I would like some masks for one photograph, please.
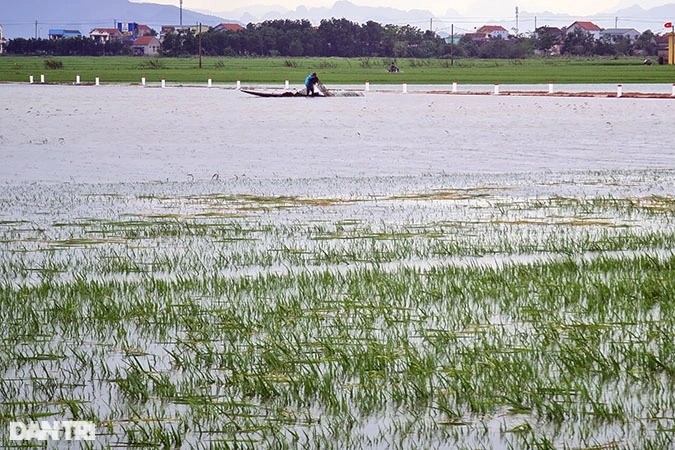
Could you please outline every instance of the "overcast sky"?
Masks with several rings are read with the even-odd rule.
[[[520,11],[537,12],[547,12],[584,16],[589,16],[600,13],[609,9],[618,9],[637,4],[646,9],[670,3],[673,0],[568,0],[564,1],[556,0],[519,0],[512,2],[500,0],[451,0],[447,1],[433,0],[349,0],[355,4],[361,6],[387,6],[403,10],[418,9],[426,9],[438,16],[443,16],[448,9],[452,9],[466,16],[496,16],[515,13],[515,6],[519,7]],[[336,0],[183,0],[183,8],[193,10],[219,12],[229,11],[254,5],[277,5],[293,11],[299,4],[308,7],[331,7]],[[179,6],[181,0],[131,0],[135,2],[149,2]]]

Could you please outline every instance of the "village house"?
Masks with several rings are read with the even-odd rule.
[[[133,42],[136,38],[143,36],[153,36],[157,33],[150,27],[146,25],[133,22],[125,23],[121,22],[117,24],[117,28],[122,34],[124,42],[125,41]]]
[[[122,41],[124,36],[120,30],[116,28],[94,28],[89,35],[94,41],[101,43],[113,42],[118,41]]]
[[[509,32],[503,27],[499,25],[485,25],[477,29],[475,33],[480,35],[484,35],[486,39],[503,39],[505,40],[509,38]]]
[[[160,41],[156,37],[152,36],[140,36],[134,40],[131,46],[134,56],[158,56],[160,52]]]
[[[508,39],[509,35],[507,30],[501,26],[497,25],[484,25],[477,29],[473,32],[469,33],[465,33],[463,36],[464,39],[469,39],[477,45],[479,45],[491,39]]]
[[[617,42],[618,39],[625,38],[631,42],[635,42],[639,37],[641,33],[633,28],[613,28],[611,29],[605,29],[600,32],[600,36],[605,39],[611,42]]]
[[[585,21],[577,21],[566,28],[566,34],[571,34],[578,31],[591,35],[596,40],[600,39],[601,35],[602,28],[595,24],[591,22]]]

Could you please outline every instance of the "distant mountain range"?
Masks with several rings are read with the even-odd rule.
[[[389,7],[372,7],[360,6],[345,0],[337,0],[331,8],[298,6],[295,10],[285,10],[279,7],[256,5],[231,11],[211,12],[199,12],[173,6],[150,3],[133,3],[128,0],[111,0],[93,2],[89,0],[23,0],[7,2],[0,9],[0,24],[4,30],[4,36],[9,39],[20,37],[28,38],[37,37],[46,38],[51,28],[76,29],[86,35],[95,27],[114,27],[118,23],[134,22],[148,25],[158,31],[164,25],[190,25],[200,23],[211,26],[224,22],[235,22],[243,25],[277,19],[306,19],[317,25],[322,19],[343,18],[359,23],[365,23],[370,20],[383,24],[410,25],[425,30],[430,28],[442,35],[447,35],[451,29],[458,34],[471,31],[475,28],[487,24],[501,25],[513,32],[525,33],[543,25],[559,27],[566,26],[577,20],[589,20],[604,28],[634,28],[641,32],[649,29],[656,33],[667,31],[663,27],[664,22],[675,21],[675,2],[646,10],[637,5],[588,17],[573,16],[545,11],[536,13],[520,11],[518,17],[465,17],[451,9],[439,17],[426,10],[402,10]]]
[[[569,25],[578,20],[589,20],[604,28],[634,28],[640,31],[650,29],[655,32],[662,31],[664,22],[675,21],[675,2],[650,9],[644,9],[636,5],[614,11],[610,10],[597,15],[584,17],[553,13],[548,11],[536,12],[520,11],[517,19],[515,15],[489,17],[490,12],[480,18],[463,16],[453,9],[448,9],[444,15],[438,16],[427,10],[414,9],[405,11],[393,8],[371,7],[359,6],[347,0],[337,0],[331,8],[320,7],[312,8],[300,6],[293,10],[288,10],[278,6],[253,5],[233,10],[216,12],[215,15],[232,17],[243,23],[256,22],[274,19],[307,19],[317,25],[321,20],[333,17],[346,19],[361,23],[371,20],[384,24],[409,24],[424,29],[431,27],[434,31],[450,29],[452,25],[457,32],[467,32],[486,24],[501,25],[510,30],[522,32],[533,31],[535,27],[547,25],[560,27]]]
[[[180,25],[181,11],[179,7],[147,3],[133,3],[127,0],[107,0],[103,1],[81,0],[3,0],[0,9],[0,24],[4,30],[4,35],[8,40],[19,37],[30,38],[48,38],[48,29],[76,29],[86,36],[95,27],[115,27],[117,23],[134,22],[150,26],[159,32],[162,25]],[[202,23],[208,25],[215,25],[222,22],[237,22],[223,17],[190,11],[182,8],[182,24],[187,25]]]

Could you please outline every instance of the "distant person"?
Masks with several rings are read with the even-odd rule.
[[[307,76],[305,80],[305,84],[307,92],[307,96],[314,95],[316,95],[314,88],[319,82],[319,79],[315,71]]]
[[[392,61],[390,66],[389,66],[388,70],[390,73],[394,73],[399,72],[399,68],[397,67],[393,61]]]

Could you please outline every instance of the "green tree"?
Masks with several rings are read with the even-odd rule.
[[[362,48],[361,46],[362,56],[386,56],[383,52],[383,45],[385,30],[379,23],[373,21],[369,21],[361,26],[361,36]]]
[[[490,39],[485,42],[479,47],[479,52],[478,56],[482,58],[494,58],[507,59],[511,57],[510,43],[505,40],[501,39]]]
[[[533,45],[535,49],[544,52],[550,52],[553,47],[561,42],[561,34],[559,30],[547,26],[543,26],[536,29],[534,35],[532,39],[534,41]]]
[[[166,34],[160,46],[160,52],[163,56],[176,57],[181,57],[189,55],[194,55],[198,53],[198,41],[196,35],[190,30],[180,30],[176,32]]]
[[[342,57],[359,56],[357,38],[360,34],[359,32],[360,28],[358,24],[345,19],[337,19],[333,18],[329,20],[322,20],[318,28],[318,37],[322,44],[321,52],[322,56],[338,56]]]
[[[469,57],[477,57],[479,53],[479,48],[476,42],[469,35],[465,35],[460,38],[459,47],[464,54]]]
[[[634,44],[634,51],[643,55],[648,56],[657,56],[657,47],[654,33],[650,30],[646,30],[638,37]]]
[[[595,50],[595,39],[591,34],[578,29],[565,35],[562,52],[564,54],[578,56],[590,56],[594,54]]]

